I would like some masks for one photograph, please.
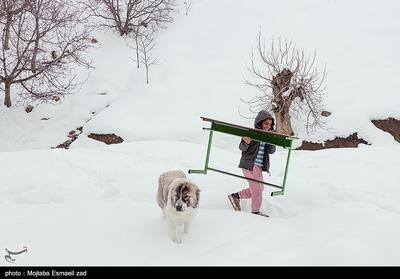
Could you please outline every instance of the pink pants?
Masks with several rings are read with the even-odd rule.
[[[240,198],[247,199],[251,198],[251,204],[252,210],[253,212],[257,212],[261,208],[262,200],[262,193],[264,188],[263,184],[254,181],[248,180],[249,186],[249,188],[245,189],[244,189],[239,192]],[[250,171],[246,169],[242,169],[243,172],[245,177],[255,179],[263,182],[262,168],[254,164],[253,170],[251,171]]]

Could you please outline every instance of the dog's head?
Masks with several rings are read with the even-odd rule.
[[[171,189],[171,203],[177,212],[183,212],[189,208],[197,208],[198,206],[200,194],[200,189],[192,182],[184,178],[178,178],[174,180],[173,185]]]

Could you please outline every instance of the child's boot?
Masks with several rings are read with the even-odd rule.
[[[229,195],[228,196],[229,200],[231,204],[234,209],[234,210],[239,211],[241,210],[240,203],[240,198],[239,193],[233,193]]]

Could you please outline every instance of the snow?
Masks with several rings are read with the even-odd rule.
[[[162,63],[150,69],[150,84],[146,84],[144,71],[133,63],[134,53],[118,35],[102,30],[93,35],[100,43],[87,54],[97,67],[80,75],[89,78],[77,94],[64,98],[56,105],[37,105],[28,115],[20,105],[10,109],[0,106],[0,170],[0,248],[18,252],[26,245],[29,253],[15,256],[16,262],[12,265],[0,257],[0,266],[26,265],[32,266],[93,265],[133,266],[208,265],[248,266],[325,265],[400,265],[399,219],[400,209],[399,169],[400,146],[391,135],[376,128],[369,120],[391,117],[400,118],[399,101],[400,83],[398,79],[400,58],[396,53],[400,46],[398,9],[398,1],[290,0],[276,2],[256,0],[232,4],[227,0],[197,0],[185,17],[183,5],[175,17],[175,22],[158,34],[156,54]],[[202,169],[209,135],[201,128],[209,126],[199,118],[204,116],[251,127],[254,120],[241,117],[238,112],[253,117],[240,98],[248,99],[259,93],[244,82],[252,48],[256,46],[259,29],[268,42],[277,37],[293,39],[299,47],[311,52],[317,50],[317,62],[328,69],[325,109],[333,113],[326,119],[328,128],[307,136],[300,119],[294,119],[293,126],[301,140],[321,141],[339,136],[346,137],[355,132],[371,144],[352,148],[315,151],[292,151],[285,195],[270,197],[273,188],[265,188],[262,211],[271,215],[268,219],[250,214],[250,201],[242,201],[243,212],[234,212],[226,196],[245,187],[246,181],[214,172],[187,175],[201,187],[200,205],[190,232],[184,236],[182,244],[175,244],[168,237],[168,226],[155,199],[158,176],[164,171],[174,169]],[[215,133],[209,166],[242,175],[237,166],[240,156],[237,137]],[[264,173],[265,181],[282,183],[288,150],[279,148],[271,157],[271,177]],[[114,133],[125,140],[122,144],[109,146],[86,137],[91,133]],[[68,150],[50,149],[68,139],[68,132],[83,126],[83,132]]]
[[[0,230],[2,234],[0,246],[16,250],[21,245],[28,246],[28,254],[16,258],[19,265],[248,265],[397,265],[400,252],[398,219],[400,212],[400,191],[397,187],[400,175],[396,170],[400,148],[392,148],[390,157],[387,148],[373,147],[354,149],[328,150],[317,152],[293,151],[291,168],[285,195],[270,197],[271,188],[265,190],[263,210],[271,215],[269,219],[249,214],[249,202],[242,202],[245,212],[235,212],[230,207],[226,194],[245,187],[245,181],[211,172],[206,175],[188,174],[201,188],[200,206],[190,232],[184,236],[182,245],[175,244],[168,238],[168,225],[156,203],[157,176],[166,169],[197,169],[203,165],[204,146],[188,143],[160,141],[144,141],[100,148],[64,150],[47,150],[5,153],[0,167],[9,169],[1,178],[0,198],[1,216]],[[210,165],[240,174],[236,168],[237,154],[214,148],[211,153],[220,159]],[[272,180],[282,180],[286,151],[278,148],[271,165]],[[385,171],[380,167],[384,161]],[[39,155],[41,164],[37,164]]]

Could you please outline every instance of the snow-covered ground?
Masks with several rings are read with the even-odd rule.
[[[40,105],[28,114],[20,107],[7,108],[0,106],[0,232],[0,265],[318,265],[400,265],[400,200],[399,145],[392,136],[376,128],[369,120],[377,118],[399,117],[400,83],[398,77],[400,38],[394,35],[400,31],[400,20],[397,15],[400,5],[395,1],[294,0],[278,1],[253,0],[243,2],[200,0],[195,1],[187,17],[181,10],[175,17],[175,22],[159,33],[156,52],[161,62],[150,71],[150,84],[146,85],[143,69],[137,70],[131,58],[135,54],[118,35],[103,31],[95,33],[100,44],[88,53],[97,67],[89,72],[88,80],[77,94],[63,99],[59,105]],[[158,176],[161,172],[172,169],[198,169],[204,166],[207,137],[200,115],[248,126],[252,126],[252,120],[241,117],[238,112],[251,116],[241,98],[249,99],[259,92],[245,85],[246,68],[260,28],[267,41],[275,37],[293,39],[298,46],[310,51],[317,50],[318,64],[327,64],[328,73],[325,106],[333,114],[326,119],[329,130],[306,136],[299,120],[294,127],[299,138],[317,141],[356,133],[373,145],[361,145],[356,149],[334,149],[318,151],[293,151],[285,195],[270,197],[271,188],[266,188],[262,210],[270,215],[269,219],[249,214],[249,202],[243,202],[244,212],[233,212],[227,198],[228,193],[240,190],[247,184],[244,180],[211,172],[206,175],[188,174],[189,178],[199,184],[202,191],[199,210],[190,232],[179,246],[169,239],[167,225],[155,200]],[[210,166],[240,174],[238,138],[215,133]],[[265,175],[265,181],[282,182],[287,151],[279,149],[271,158],[271,176]],[[123,144],[110,146],[86,137],[91,133],[114,133],[125,139]],[[49,149],[67,140],[67,132],[82,126],[84,131],[68,150]],[[16,263],[5,262],[5,249],[19,251],[27,247],[28,253],[14,256]]]
[[[328,150],[317,152],[294,151],[285,195],[270,197],[271,188],[266,188],[263,210],[271,215],[269,219],[250,214],[249,202],[243,202],[244,212],[232,211],[227,198],[228,194],[245,186],[245,181],[216,173],[187,175],[201,187],[200,206],[189,234],[185,235],[182,244],[174,244],[168,237],[168,225],[156,203],[157,177],[163,170],[174,169],[202,168],[205,146],[187,143],[160,141],[146,141],[115,146],[87,149],[34,151],[3,153],[0,168],[5,169],[0,180],[0,246],[15,251],[27,247],[29,253],[15,256],[17,265],[265,265],[398,265],[400,257],[399,227],[400,209],[400,197],[398,163],[400,148],[369,147],[357,149]],[[216,159],[213,166],[237,173],[237,154],[214,148],[211,153]],[[281,181],[287,151],[279,150],[273,155],[270,181]],[[1,264],[8,264],[2,259]]]

